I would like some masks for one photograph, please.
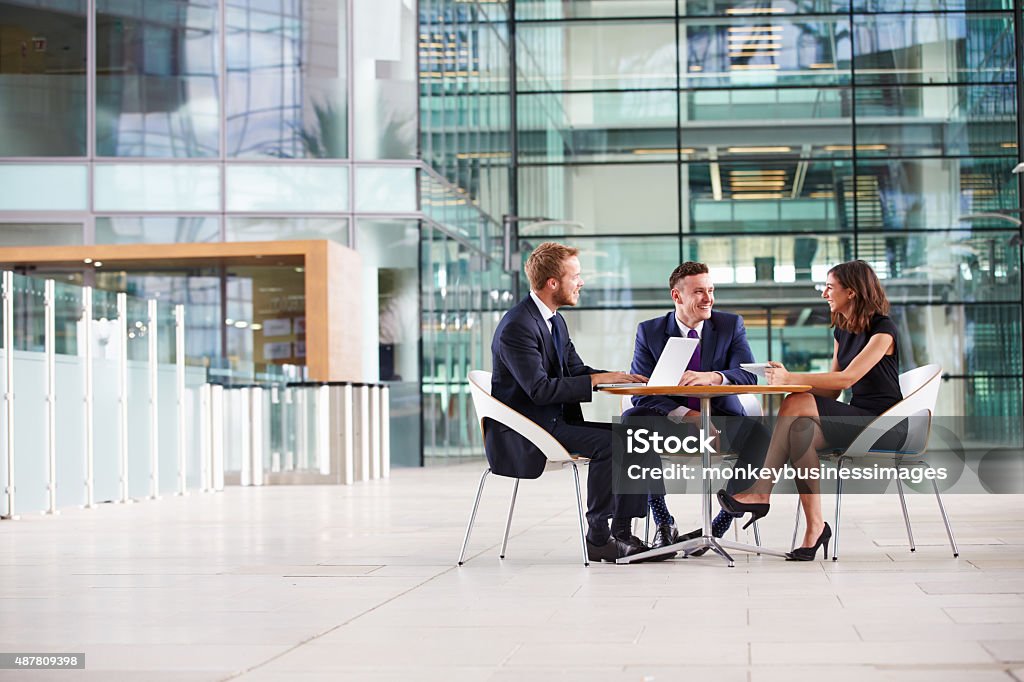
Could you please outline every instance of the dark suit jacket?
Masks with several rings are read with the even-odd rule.
[[[739,368],[740,363],[753,363],[754,359],[748,343],[742,317],[737,315],[713,310],[710,319],[705,321],[701,335],[701,371],[719,371],[734,384],[756,384],[756,376]],[[638,327],[633,360],[631,366],[632,373],[650,376],[670,337],[681,337],[674,311],[663,316],[642,322]],[[633,398],[634,406],[647,408],[666,415],[683,404],[683,397],[661,396],[638,396]],[[744,413],[738,398],[733,395],[712,399],[712,414],[741,417]]]
[[[560,368],[551,333],[532,298],[528,295],[504,315],[496,328],[492,342],[492,396],[519,412],[549,431],[559,419],[569,422],[583,422],[580,402],[590,402],[593,394],[589,375],[601,371],[586,366],[576,353],[563,318],[557,312],[552,323],[558,325],[563,343],[564,368]],[[485,420],[485,449],[492,472],[502,475],[520,478],[537,478],[543,471],[547,460],[541,452],[521,435],[502,425]]]

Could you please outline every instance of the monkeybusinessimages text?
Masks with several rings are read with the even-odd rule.
[[[705,468],[674,462],[665,462],[659,467],[633,464],[626,466],[626,474],[630,480],[729,480],[737,476],[747,480],[769,480],[773,482],[811,479],[824,480],[898,480],[919,483],[926,480],[945,481],[948,473],[944,467],[926,469],[887,466],[873,467],[796,468],[786,465],[775,467],[755,467],[748,465],[720,468]],[[672,435],[666,436],[647,429],[627,429],[626,454],[655,454],[659,455],[700,454],[717,454],[713,444],[715,436],[700,430],[699,434],[683,437]]]

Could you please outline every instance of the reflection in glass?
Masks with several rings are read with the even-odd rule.
[[[779,16],[746,18],[738,13],[727,18],[716,20],[681,19],[680,34],[681,86],[691,88],[720,87],[759,87],[783,85],[844,85],[850,81],[850,25],[847,17],[795,18]]]
[[[123,217],[97,217],[95,221],[95,244],[145,243],[168,243],[220,241],[219,221],[213,217],[190,216],[186,217]]]
[[[283,217],[233,217],[227,219],[225,241],[262,241],[312,239],[327,239],[348,245],[348,221],[343,218],[305,218]]]
[[[220,167],[215,165],[127,164],[105,164],[94,167],[94,206],[97,211],[220,211]]]
[[[83,156],[86,152],[86,0],[68,0],[60,3],[0,2],[0,156]]]
[[[632,22],[627,23],[602,22],[598,23],[551,24],[525,24],[517,31],[518,59],[518,86],[520,91],[675,88],[676,82],[676,37],[674,23]],[[553,44],[562,47],[569,57],[564,62],[549,62],[541,58]]]
[[[854,20],[854,63],[858,84],[897,84],[972,82],[1013,82],[1015,66],[1013,26],[1010,14],[921,14],[905,15],[888,14],[856,16]],[[886,6],[886,13],[900,8]],[[905,9],[926,9],[914,6]]]
[[[48,246],[79,245],[83,243],[83,226],[79,223],[0,223],[0,247],[15,246]]]
[[[226,165],[227,210],[232,211],[342,212],[348,209],[348,168],[328,165],[306,165],[290,164]]]
[[[227,154],[233,157],[314,158],[347,158],[347,121],[349,110],[346,93],[347,49],[346,0],[269,3],[256,0],[228,0],[226,9],[227,83]]]
[[[13,211],[55,210],[84,211],[88,205],[88,190],[87,167],[83,164],[51,164],[20,163],[0,165],[0,210]]]
[[[353,156],[359,159],[413,159],[417,157],[417,43],[413,36],[417,34],[417,16],[415,4],[401,0],[349,0],[354,6],[355,21],[359,29],[354,35],[354,56],[353,73],[360,75],[353,82],[354,127],[357,132],[354,142]],[[455,54],[453,61],[464,66],[449,75],[457,77],[461,71],[468,77],[470,73],[465,46],[456,43],[444,49]]]
[[[97,154],[101,156],[144,157],[208,157],[218,155],[219,118],[217,26],[218,4],[215,0],[175,0],[129,3],[116,0],[97,0],[97,71],[96,134]]]

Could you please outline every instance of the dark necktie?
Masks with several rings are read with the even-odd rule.
[[[686,369],[692,371],[701,371],[701,350],[699,340],[698,345],[694,350]],[[700,408],[700,403],[699,398],[693,397],[684,398],[684,405],[691,409],[699,412]],[[693,339],[699,339],[697,331],[692,329],[688,332],[687,337]]]
[[[564,343],[556,315],[552,315],[550,319],[551,323],[551,334],[553,343],[555,347],[557,357],[559,364],[559,376],[564,374],[565,361],[564,354]]]

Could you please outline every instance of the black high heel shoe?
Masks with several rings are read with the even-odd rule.
[[[720,489],[717,493],[717,497],[721,507],[728,513],[734,517],[738,518],[749,512],[752,516],[741,528],[745,529],[757,520],[766,516],[770,509],[770,503],[743,503],[736,500],[728,493],[724,489]]]
[[[827,522],[826,522],[821,533],[812,547],[800,547],[786,554],[787,561],[814,561],[818,547],[823,545],[824,559],[828,560],[828,546],[832,536],[832,532]]]

